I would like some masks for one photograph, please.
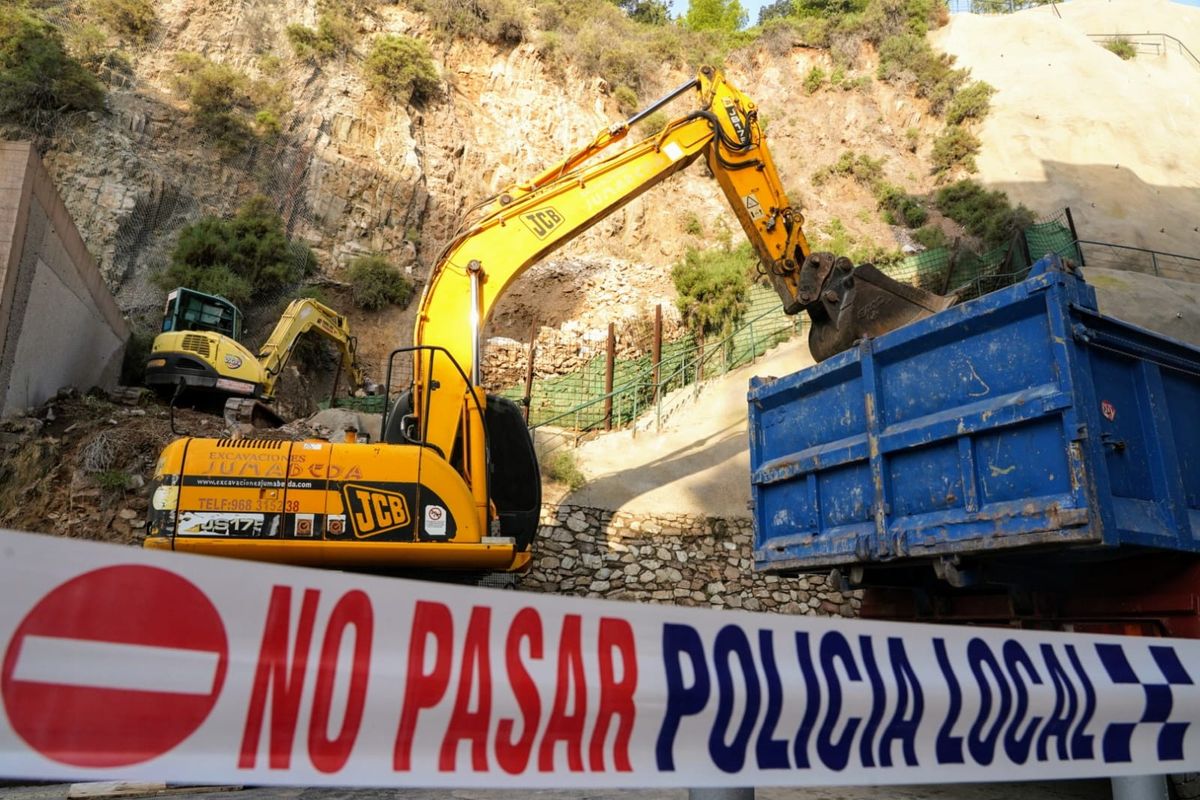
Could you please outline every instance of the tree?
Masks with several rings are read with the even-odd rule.
[[[46,131],[54,119],[63,111],[96,110],[102,108],[104,92],[97,80],[66,52],[61,34],[57,28],[21,9],[10,7],[0,8],[0,118],[8,117],[39,131]]]
[[[687,28],[698,31],[712,30],[727,32],[734,32],[740,29],[747,23],[748,15],[739,0],[689,0],[689,6],[684,21]]]
[[[677,305],[688,328],[698,336],[717,334],[723,335],[731,331],[748,308],[747,297],[749,286],[747,275],[754,262],[749,245],[732,250],[719,249],[704,251],[688,248],[684,260],[673,267],[672,278],[678,294]]]
[[[236,304],[246,305],[297,281],[315,267],[315,260],[310,249],[304,243],[287,241],[281,218],[266,197],[256,196],[245,203],[233,218],[206,217],[182,228],[168,268],[155,281],[163,288],[182,286],[225,297]]]
[[[775,1],[760,7],[757,24],[762,25],[772,19],[781,19],[793,15],[795,10],[795,5],[793,0],[773,0]]]
[[[379,310],[391,305],[406,306],[412,297],[413,286],[382,254],[371,254],[353,259],[348,266],[347,277],[351,287],[352,298],[356,305],[366,310]]]
[[[428,47],[422,40],[406,36],[385,34],[377,37],[366,60],[365,68],[368,81],[375,89],[383,94],[395,97],[404,102],[420,103],[432,97],[440,87],[440,81]]]
[[[618,6],[624,10],[631,20],[645,24],[654,25],[665,25],[669,20],[669,9],[667,3],[662,0],[618,0]]]
[[[835,16],[848,14],[864,10],[867,5],[866,0],[795,0],[796,13],[802,16]]]

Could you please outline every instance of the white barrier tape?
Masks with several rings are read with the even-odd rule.
[[[928,783],[1146,774],[1200,770],[1200,642],[928,626],[689,609],[486,590],[169,554],[0,531],[0,697],[0,777],[125,779],[248,784],[497,787],[670,787]]]

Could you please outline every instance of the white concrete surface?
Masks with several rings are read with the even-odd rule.
[[[20,413],[45,401],[63,387],[72,386],[84,391],[95,386],[110,388],[116,384],[129,329],[41,161],[29,142],[0,142],[0,417]]]

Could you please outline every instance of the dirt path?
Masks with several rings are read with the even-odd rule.
[[[567,502],[634,513],[661,512],[703,514],[726,517],[748,516],[749,472],[746,393],[751,375],[782,376],[814,364],[804,340],[797,338],[770,351],[759,361],[704,383],[698,394],[675,408],[657,432],[648,418],[649,430],[615,432],[584,444],[577,452],[578,461],[588,480],[587,486],[568,496]]]

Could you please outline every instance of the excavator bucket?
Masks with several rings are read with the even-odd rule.
[[[854,265],[849,259],[828,253],[812,253],[802,264],[799,283],[799,297],[811,319],[809,346],[814,359],[822,361],[849,348],[863,338],[877,336],[950,307],[958,298],[940,296],[897,281],[887,276],[872,264]]]

